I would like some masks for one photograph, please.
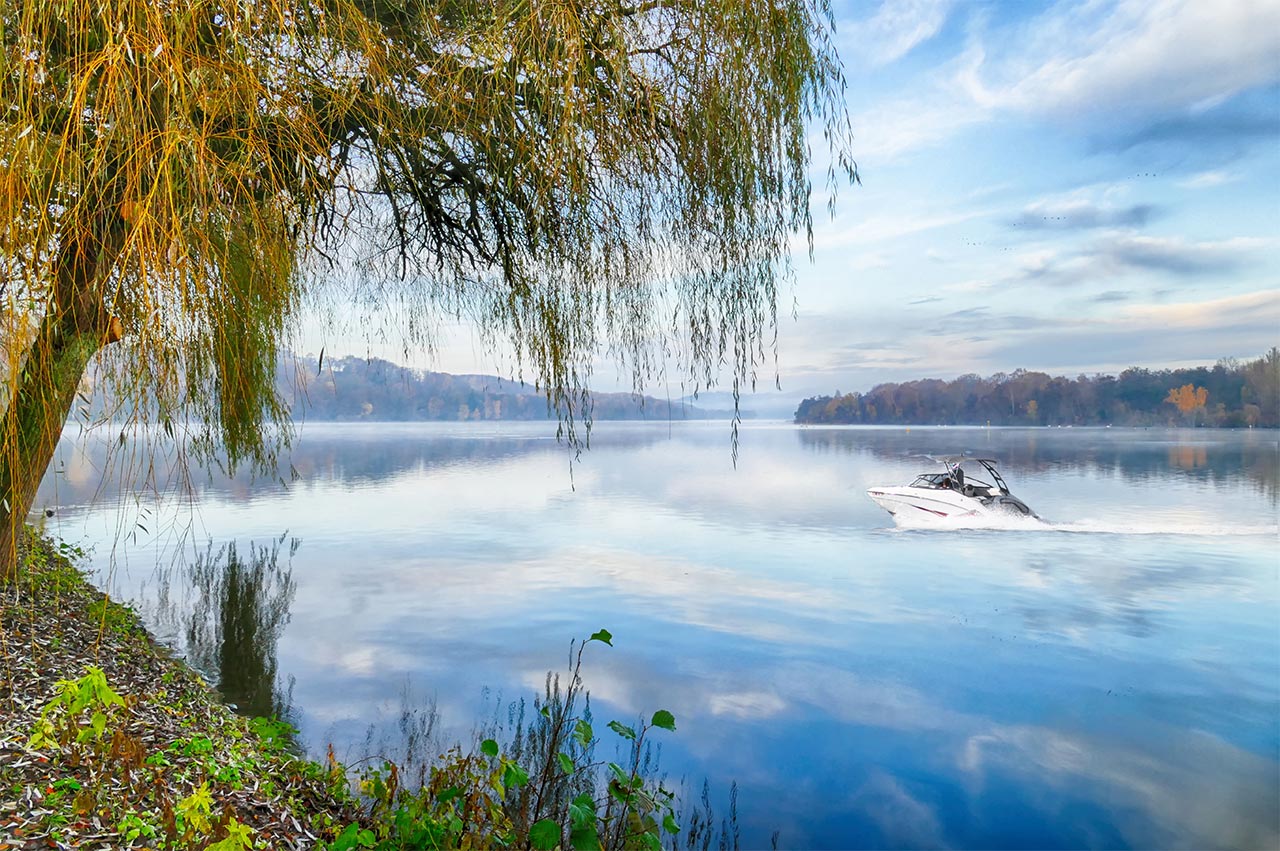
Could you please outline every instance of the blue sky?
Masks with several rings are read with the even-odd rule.
[[[834,219],[827,215],[824,196],[815,196],[815,258],[798,242],[795,293],[782,296],[778,370],[785,398],[865,389],[881,381],[1030,369],[1065,374],[1209,363],[1221,357],[1254,357],[1280,340],[1280,3],[1272,0],[1105,0],[1052,4],[971,0],[873,0],[834,3],[862,187],[842,191]],[[414,364],[450,372],[509,372],[463,330],[455,330],[432,359]],[[603,364],[596,370],[598,389],[616,389],[614,370]],[[397,346],[367,352],[404,362]]]
[[[846,68],[862,188],[842,195],[836,218],[817,229],[815,263],[801,265],[796,289],[797,319],[781,329],[783,388],[802,393],[865,389],[882,380],[1006,371],[1021,367],[1061,374],[1213,362],[1223,356],[1253,357],[1280,341],[1280,5],[1263,2],[1091,2],[1054,4],[889,0],[837,4],[839,44]]]

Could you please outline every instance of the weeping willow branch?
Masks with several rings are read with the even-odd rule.
[[[603,0],[308,0],[0,0],[0,335],[9,390],[0,438],[3,536],[11,541],[48,460],[40,455],[60,429],[88,359],[138,422],[184,430],[197,461],[269,467],[289,436],[287,407],[275,396],[273,365],[305,308],[383,315],[407,346],[431,344],[430,331],[443,316],[468,318],[486,342],[511,348],[519,371],[542,387],[570,435],[590,410],[586,387],[596,358],[608,357],[629,369],[637,390],[674,355],[696,387],[710,385],[727,369],[737,389],[765,363],[794,234],[811,235],[809,133],[817,126],[831,149],[828,188],[857,178],[827,0],[664,0],[631,5]]]

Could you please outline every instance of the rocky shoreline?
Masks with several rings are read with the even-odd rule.
[[[298,758],[290,751],[287,727],[266,719],[243,719],[232,712],[196,673],[155,641],[132,610],[106,599],[71,562],[76,552],[31,533],[20,548],[20,579],[0,586],[0,848],[40,849],[207,848],[230,851],[243,848],[306,849],[317,847],[360,817],[340,765],[323,766]]]

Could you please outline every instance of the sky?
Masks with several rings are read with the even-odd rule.
[[[1269,0],[1094,0],[1056,3],[913,0],[833,2],[861,186],[841,191],[833,217],[820,190],[813,198],[816,222],[813,260],[798,239],[794,289],[780,298],[778,377],[784,399],[869,389],[879,382],[1029,369],[1064,375],[1213,363],[1223,357],[1252,358],[1280,342],[1280,2]],[[495,360],[460,329],[425,366],[449,372],[495,372]],[[618,389],[607,366],[596,370],[599,389]]]

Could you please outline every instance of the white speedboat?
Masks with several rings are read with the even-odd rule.
[[[978,517],[1038,517],[1025,503],[1013,495],[997,470],[995,459],[960,456],[949,456],[932,459],[943,466],[944,471],[921,474],[910,485],[874,487],[866,491],[873,500],[892,515],[908,517],[930,515],[941,518]],[[965,466],[974,469],[979,468],[992,479],[993,484],[965,474]]]

